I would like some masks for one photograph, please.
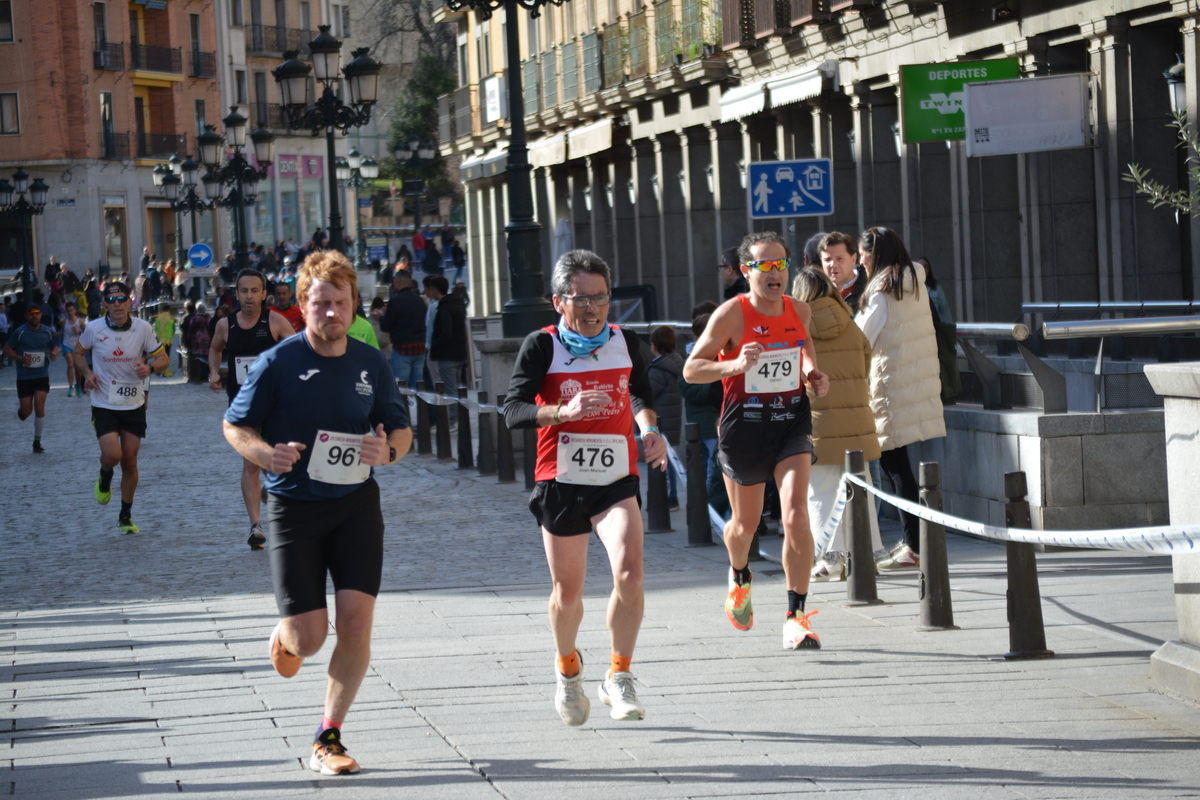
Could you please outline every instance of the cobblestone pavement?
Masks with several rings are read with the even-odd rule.
[[[0,566],[0,676],[7,689],[7,751],[0,791],[17,797],[100,798],[196,795],[223,798],[290,797],[337,789],[358,797],[485,798],[789,796],[823,792],[858,797],[1163,797],[1200,795],[1200,710],[1152,689],[1148,656],[1175,631],[1169,559],[1136,555],[1073,552],[1038,556],[1050,660],[1008,662],[1003,548],[960,537],[949,539],[956,631],[916,633],[915,573],[881,575],[879,606],[846,607],[844,584],[814,584],[810,604],[824,649],[796,654],[778,649],[785,600],[781,569],[764,561],[756,565],[755,604],[759,624],[747,634],[733,630],[722,613],[724,548],[688,548],[680,513],[675,532],[647,537],[647,613],[634,666],[649,713],[644,723],[614,723],[597,700],[586,725],[568,730],[553,713],[552,647],[544,610],[549,576],[523,489],[415,455],[379,474],[389,531],[370,672],[347,725],[347,741],[365,769],[352,778],[321,779],[304,766],[318,716],[330,644],[289,682],[273,674],[264,646],[276,616],[265,555],[249,551],[238,483],[241,462],[219,435],[224,396],[176,381],[155,380],[134,515],[144,533],[123,537],[116,529],[117,505],[98,507],[91,496],[97,453],[86,401],[68,397],[58,364],[42,455],[30,453],[31,424],[16,421],[13,370],[0,370],[0,419],[3,550]],[[603,609],[608,566],[594,542],[581,647],[591,692],[608,659]]]

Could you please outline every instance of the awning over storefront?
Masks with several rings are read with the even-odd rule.
[[[608,150],[612,147],[613,131],[613,121],[609,119],[604,119],[573,130],[567,134],[568,142],[568,154],[571,159],[580,158]]]
[[[531,166],[535,168],[548,167],[564,163],[566,159],[567,149],[567,137],[563,134],[543,138],[532,143],[529,148],[528,158]]]
[[[766,86],[770,93],[771,106],[776,107],[797,102],[822,94],[825,79],[831,75],[836,79],[837,61],[828,61],[813,69],[794,71],[767,82]]]
[[[764,82],[754,82],[731,89],[720,98],[721,118],[722,122],[729,122],[762,111],[765,105]]]
[[[468,158],[461,163],[460,171],[463,182],[493,177],[505,171],[507,167],[507,141],[480,155]]]

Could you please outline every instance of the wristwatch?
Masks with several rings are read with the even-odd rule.
[[[397,459],[397,449],[393,446],[389,446],[389,464],[394,463]]]

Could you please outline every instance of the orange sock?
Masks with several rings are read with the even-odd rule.
[[[618,672],[630,672],[632,657],[623,657],[613,653],[611,657],[610,668],[608,675],[609,677]]]
[[[567,657],[557,656],[557,667],[560,673],[565,677],[571,678],[576,676],[580,673],[581,665],[577,650]]]

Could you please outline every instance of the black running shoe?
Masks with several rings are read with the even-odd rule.
[[[41,444],[40,439],[34,439],[32,447],[33,453],[38,454],[44,453],[45,451]]]

